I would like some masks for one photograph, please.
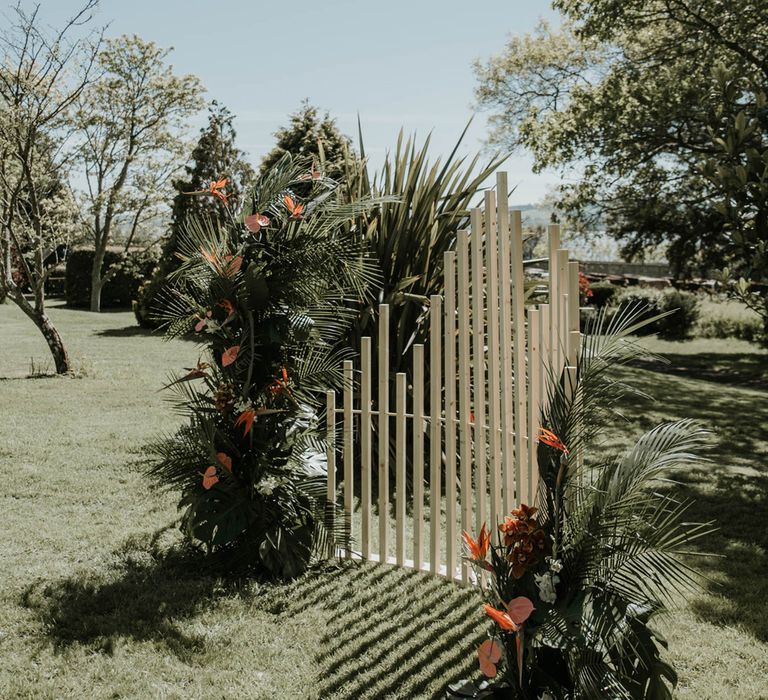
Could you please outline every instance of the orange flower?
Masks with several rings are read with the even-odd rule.
[[[505,604],[506,611],[499,610],[488,604],[484,605],[485,612],[490,617],[505,631],[512,631],[517,632],[526,620],[528,619],[535,608],[530,600],[524,596],[520,596],[511,600]]]
[[[181,383],[208,376],[207,370],[210,368],[210,364],[206,362],[199,362],[194,368],[183,368],[188,372],[185,375],[171,382],[162,388],[166,389],[176,384]]]
[[[495,641],[490,639],[484,641],[478,648],[478,654],[480,670],[487,678],[494,678],[497,673],[496,665],[500,661],[502,654],[501,648]]]
[[[256,212],[244,218],[244,223],[249,232],[258,233],[263,228],[269,226],[270,220],[268,217],[258,212]]]
[[[471,555],[471,561],[479,563],[486,560],[490,542],[490,531],[486,532],[486,525],[484,522],[476,542],[466,530],[462,533]]]
[[[211,182],[207,191],[207,193],[211,194],[217,198],[225,204],[229,203],[227,194],[223,192],[223,188],[227,185],[228,179],[224,178],[219,180]]]
[[[284,201],[290,213],[291,217],[296,219],[300,218],[303,211],[305,205],[296,203],[294,201],[289,195],[284,195]]]
[[[538,509],[521,503],[519,507],[511,510],[511,515],[514,517],[524,521],[528,521],[533,520],[533,516],[538,512]]]
[[[484,604],[484,609],[487,615],[492,619],[505,631],[517,631],[519,627],[510,616],[507,612],[499,610],[488,604]]]
[[[219,480],[215,466],[208,467],[203,475],[203,479],[202,484],[204,489],[208,490],[214,486]]]
[[[565,445],[560,439],[560,438],[551,431],[541,427],[538,438],[538,441],[543,443],[568,455],[569,451]]]
[[[221,363],[223,367],[227,367],[235,362],[237,358],[240,349],[240,345],[236,345],[226,349],[222,354]]]
[[[235,423],[235,427],[242,425],[244,426],[244,435],[247,436],[250,432],[257,414],[255,410],[250,409],[241,413],[238,417]]]
[[[221,259],[214,253],[201,248],[200,252],[202,256],[213,268],[219,274],[228,277],[234,277],[240,271],[243,261],[241,256],[226,255]]]

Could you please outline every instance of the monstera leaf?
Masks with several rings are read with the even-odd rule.
[[[209,490],[192,494],[181,502],[180,507],[188,506],[182,521],[182,527],[187,535],[204,543],[209,549],[231,543],[246,531],[256,518],[253,502],[240,492],[226,487],[219,483]]]

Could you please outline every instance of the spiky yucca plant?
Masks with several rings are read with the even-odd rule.
[[[710,525],[687,523],[684,518],[687,506],[656,487],[659,481],[673,479],[675,471],[696,463],[707,439],[706,432],[689,419],[662,425],[643,435],[632,448],[606,461],[594,463],[590,450],[602,433],[608,414],[631,388],[613,378],[611,368],[646,354],[629,336],[644,323],[642,307],[624,308],[609,324],[601,313],[586,334],[579,356],[575,382],[566,375],[550,378],[549,404],[542,417],[543,429],[537,453],[541,473],[536,508],[521,505],[499,527],[498,539],[484,531],[477,541],[466,535],[472,562],[488,577],[486,613],[495,621],[492,637],[479,648],[481,667],[487,676],[496,677],[496,665],[504,662],[505,673],[491,686],[477,695],[496,693],[495,697],[565,699],[588,698],[671,699],[669,684],[676,684],[675,670],[660,656],[666,643],[651,623],[677,597],[690,591],[698,584],[698,575],[685,560],[692,542],[710,532]]]
[[[316,171],[312,163],[286,156],[259,178],[245,195],[243,209],[231,212],[231,223],[223,226],[202,218],[188,222],[180,244],[181,267],[171,277],[172,286],[161,315],[171,337],[196,334],[204,350],[200,363],[183,375],[170,377],[176,408],[189,419],[184,428],[152,445],[156,457],[147,470],[150,478],[161,487],[180,489],[184,531],[224,562],[264,570],[277,577],[294,577],[306,567],[314,553],[334,548],[327,540],[344,533],[324,516],[333,512],[325,500],[326,477],[321,412],[325,390],[342,386],[341,361],[347,352],[338,347],[357,311],[351,302],[367,300],[380,281],[377,268],[352,222],[377,202],[369,198],[349,204],[340,200],[337,184]],[[226,202],[225,182],[219,181],[198,195],[216,196]]]

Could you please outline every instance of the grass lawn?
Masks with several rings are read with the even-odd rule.
[[[46,347],[35,328],[12,306],[0,305],[0,464],[4,486],[0,498],[3,527],[0,536],[0,698],[301,698],[432,697],[449,682],[475,673],[475,646],[485,627],[474,593],[423,575],[376,566],[329,565],[285,587],[232,582],[205,575],[176,547],[174,498],[156,494],[135,467],[145,442],[159,431],[173,429],[178,422],[157,392],[170,368],[194,364],[198,353],[192,343],[169,343],[136,328],[129,312],[93,314],[53,306],[50,314],[64,336],[79,372],[76,378],[24,378],[49,364]],[[768,503],[768,355],[745,343],[710,340],[670,345],[651,339],[644,341],[670,357],[672,364],[628,368],[621,373],[658,400],[624,407],[625,420],[617,420],[616,440],[620,445],[660,421],[686,416],[698,418],[716,431],[709,465],[688,474],[676,491],[694,500],[692,519],[716,520],[722,529],[702,544],[702,550],[723,555],[697,561],[710,579],[705,589],[665,622],[672,658],[680,673],[679,698],[768,698]]]

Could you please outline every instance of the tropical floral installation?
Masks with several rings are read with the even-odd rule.
[[[322,413],[326,389],[343,387],[342,361],[348,352],[339,345],[357,311],[355,303],[367,300],[379,284],[379,272],[353,222],[377,202],[371,199],[345,203],[336,182],[324,176],[316,164],[287,155],[254,182],[238,203],[228,198],[226,177],[189,196],[214,196],[231,215],[225,227],[205,219],[191,221],[180,244],[179,256],[182,262],[158,311],[170,337],[195,337],[201,345],[199,364],[169,378],[172,404],[188,420],[176,433],[159,439],[151,448],[154,456],[146,472],[158,486],[180,491],[181,526],[190,540],[202,545],[218,566],[245,568],[279,578],[292,578],[306,569],[313,557],[332,550],[346,528],[326,498],[325,423]]]
[[[608,323],[602,313],[585,336],[573,386],[565,376],[551,383],[548,409],[544,412],[537,454],[541,477],[535,506],[522,504],[492,528],[483,527],[476,538],[465,532],[467,559],[473,563],[485,602],[483,610],[492,623],[491,633],[477,651],[480,670],[487,680],[480,685],[467,683],[451,689],[454,695],[466,697],[529,698],[539,700],[587,698],[668,699],[677,679],[674,668],[660,656],[667,643],[652,623],[674,600],[700,583],[697,573],[684,560],[690,543],[711,531],[710,525],[685,522],[686,505],[656,488],[661,480],[670,480],[675,471],[696,463],[707,440],[706,432],[689,420],[663,424],[644,434],[630,450],[598,463],[588,462],[589,449],[601,436],[605,416],[631,387],[612,379],[611,367],[647,354],[627,337],[642,324],[643,309],[634,305]]]

